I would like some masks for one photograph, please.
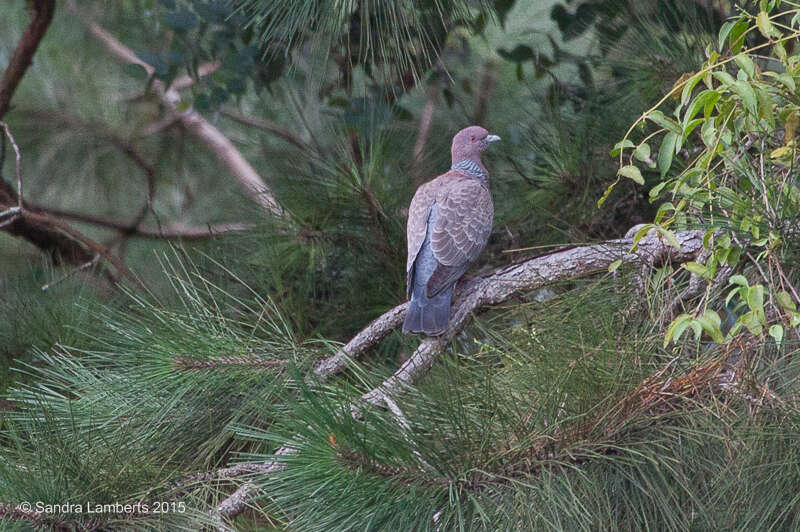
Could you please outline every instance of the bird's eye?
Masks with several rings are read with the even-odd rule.
[[[477,138],[473,135],[471,138],[471,140],[473,143],[476,139]]]

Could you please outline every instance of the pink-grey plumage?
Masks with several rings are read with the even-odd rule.
[[[485,247],[492,229],[493,205],[489,189],[488,174],[480,159],[480,155],[490,143],[501,139],[479,126],[470,126],[457,133],[451,146],[452,165],[449,171],[422,185],[417,190],[410,205],[407,226],[408,255],[407,262],[407,293],[410,303],[403,327],[404,332],[417,332],[435,336],[445,332],[450,318],[450,302],[456,283]]]

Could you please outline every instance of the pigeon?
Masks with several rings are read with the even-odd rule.
[[[470,126],[458,132],[453,139],[451,151],[452,165],[449,171],[422,185],[418,188],[410,204],[407,225],[407,296],[410,300],[403,327],[403,333],[421,333],[431,336],[438,336],[446,332],[451,314],[451,298],[457,282],[485,247],[491,232],[493,220],[493,205],[489,188],[488,173],[479,156],[491,143],[501,140],[498,136],[490,134],[481,126]]]

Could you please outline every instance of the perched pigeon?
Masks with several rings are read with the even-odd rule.
[[[493,205],[488,182],[488,174],[480,159],[480,155],[490,143],[500,140],[498,136],[488,134],[487,130],[478,126],[470,126],[455,135],[451,148],[452,165],[450,170],[418,188],[410,204],[407,226],[408,255],[407,262],[407,294],[410,301],[402,332],[424,333],[433,336],[445,333],[451,312],[451,299],[456,283],[485,247],[492,229]]]

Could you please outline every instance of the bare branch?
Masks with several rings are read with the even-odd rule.
[[[56,280],[46,284],[41,287],[41,291],[46,291],[71,277],[75,274],[90,268],[96,264],[100,260],[101,256],[98,254],[90,261],[71,270],[67,274]]]
[[[284,217],[285,213],[275,198],[271,190],[256,171],[227,137],[218,129],[194,111],[188,111],[180,114],[180,122],[185,129],[201,140],[228,169],[239,182],[250,194],[253,199],[266,211],[279,218]]]
[[[0,228],[13,235],[22,237],[41,249],[51,252],[55,261],[62,261],[72,264],[82,264],[91,259],[92,255],[72,239],[66,238],[61,233],[46,225],[31,223],[20,216],[24,203],[22,196],[22,184],[19,152],[17,150],[17,184],[20,194],[0,178],[0,209],[3,209],[3,216],[11,216],[6,220],[0,221]],[[55,7],[55,0],[35,0],[31,2],[33,9],[33,17],[30,24],[22,36],[0,81],[0,120],[9,111],[11,100],[18,85],[31,63],[32,59],[52,20]]]
[[[199,78],[205,77],[214,73],[221,67],[221,61],[213,61],[200,64],[197,69],[197,74]],[[185,75],[175,79],[170,86],[170,89],[173,89],[177,91],[187,88],[193,85],[197,81],[193,76]]]
[[[73,228],[67,223],[46,214],[34,212],[28,209],[23,203],[20,196],[16,196],[21,199],[13,215],[18,217],[23,221],[30,222],[25,230],[26,238],[32,238],[31,230],[36,229],[46,232],[47,236],[52,238],[54,232],[60,232],[71,240],[80,244],[69,262],[74,263],[83,256],[84,260],[78,263],[85,265],[96,260],[94,256],[99,255],[115,266],[118,272],[124,275],[141,289],[146,290],[143,284],[128,268],[123,261],[114,255],[104,246],[87,237]],[[17,173],[21,190],[22,179],[20,166],[21,156],[6,123],[0,122],[10,139],[17,153]],[[8,185],[0,180],[0,185],[4,185],[0,192],[1,201]],[[12,224],[8,224],[9,232],[14,233]],[[8,209],[2,214],[7,214],[12,209]],[[86,248],[94,252],[89,254]],[[20,220],[13,220],[15,224]]]
[[[441,337],[424,339],[414,353],[394,374],[377,388],[362,396],[362,400],[372,404],[378,404],[403,386],[411,383],[426,372],[451,339],[471,321],[472,312],[480,306],[499,304],[518,292],[533,290],[560,280],[569,279],[605,270],[616,260],[620,259],[625,263],[651,263],[655,257],[664,257],[675,262],[685,262],[694,258],[702,250],[703,232],[698,230],[677,233],[676,237],[681,247],[680,251],[663,241],[657,233],[651,232],[639,241],[636,252],[629,251],[633,242],[628,238],[614,240],[591,246],[581,246],[535,258],[500,270],[487,277],[471,281],[461,288],[454,305],[453,314],[448,329]]]
[[[348,360],[356,357],[371,347],[377,344],[403,322],[409,303],[403,303],[388,311],[372,322],[355,336],[333,356],[319,362],[314,369],[315,375],[323,379],[340,372],[346,367]]]
[[[21,153],[17,144],[11,132],[7,123],[0,121],[0,126],[2,126],[8,139],[12,146],[15,153],[16,164],[15,168],[17,184],[17,192],[18,208],[23,209],[23,188],[21,168]]]
[[[148,212],[152,212],[156,188],[156,170],[132,142],[125,138],[102,123],[86,121],[76,117],[63,114],[43,111],[23,111],[24,116],[40,121],[47,121],[51,123],[82,130],[92,135],[106,140],[141,169],[146,179],[146,189],[145,202],[136,216],[128,225],[129,229],[125,233],[133,231],[142,223]]]
[[[128,223],[124,223],[115,219],[36,205],[26,203],[26,209],[33,211],[48,214],[56,217],[63,218],[111,229],[130,236],[152,239],[162,239],[201,240],[215,237],[227,233],[244,232],[255,228],[255,224],[237,223],[222,223],[199,225],[189,225],[178,222],[159,228],[133,227]],[[0,213],[1,219],[5,213]]]
[[[270,188],[229,139],[218,129],[193,110],[182,112],[176,111],[181,98],[175,88],[167,88],[157,81],[153,83],[154,91],[164,105],[174,113],[183,127],[203,142],[263,209],[276,217],[283,218],[285,214]],[[80,15],[74,0],[70,0],[68,7],[87,27],[90,33],[94,37],[120,62],[130,64],[137,64],[145,68],[150,76],[154,69],[137,57],[135,53],[98,24]]]
[[[99,255],[114,266],[118,272],[126,277],[142,290],[146,292],[146,288],[142,282],[125,264],[122,260],[108,250],[105,246],[87,237],[61,220],[45,214],[33,212],[29,210],[23,210],[21,215],[24,219],[59,230],[73,240],[80,243],[93,252],[89,260],[93,260],[94,254]]]

